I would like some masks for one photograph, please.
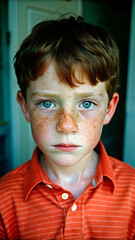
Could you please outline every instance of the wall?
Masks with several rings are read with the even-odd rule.
[[[135,28],[133,24],[135,21],[135,0],[133,0],[132,13],[131,35],[130,42],[129,66],[128,71],[128,84],[127,81],[127,71],[128,39],[129,15],[129,6],[126,8],[125,4],[113,6],[114,4],[107,1],[73,0],[69,1],[63,0],[57,0],[45,1],[41,0],[37,1],[31,0],[9,0],[8,14],[9,18],[8,20],[9,30],[11,33],[11,42],[9,54],[9,75],[10,77],[9,82],[11,91],[10,94],[11,116],[11,141],[12,152],[11,156],[12,168],[16,167],[30,158],[35,145],[32,139],[29,125],[25,122],[20,109],[16,102],[16,93],[18,89],[13,67],[13,57],[18,48],[20,43],[29,31],[28,22],[30,26],[33,24],[33,15],[38,9],[41,17],[43,12],[47,10],[51,13],[60,13],[70,11],[75,12],[81,16],[83,7],[84,19],[85,20],[94,24],[102,25],[107,28],[111,32],[113,32],[114,36],[119,36],[117,42],[120,48],[120,53],[123,52],[121,60],[121,78],[122,86],[120,90],[121,100],[116,115],[113,119],[111,124],[104,131],[103,141],[105,142],[109,153],[125,161],[134,166],[134,148],[135,150],[134,143],[135,130],[134,126],[135,118],[135,93],[134,95],[135,87],[134,71],[135,57]],[[126,95],[127,93],[126,110],[126,126],[125,124],[125,103]],[[124,126],[125,126],[124,145],[124,152],[123,149],[123,142]],[[57,6],[51,3],[52,1],[57,2]],[[48,2],[48,6],[47,4],[43,7],[44,2]],[[128,0],[126,4],[131,3]],[[30,14],[32,18],[29,18]],[[127,92],[125,91],[127,86]],[[27,3],[25,7],[23,6]]]
[[[117,45],[119,49],[120,55],[120,80],[121,86],[118,90],[120,96],[120,100],[114,116],[109,124],[104,127],[102,136],[102,140],[109,154],[123,161],[123,139],[124,135],[125,113],[125,103],[126,95],[127,75],[128,55],[129,37],[130,15],[130,5],[131,5],[130,1],[122,3],[113,1],[101,0],[94,0],[96,1],[88,0],[84,0],[84,20],[88,22],[96,25],[103,26],[106,30],[110,32]]]
[[[63,0],[37,0],[39,1],[31,0],[9,0],[8,12],[9,20],[8,22],[9,30],[11,33],[11,41],[9,53],[9,68],[11,97],[10,101],[11,105],[11,144],[12,152],[11,156],[12,168],[15,168],[31,158],[32,153],[35,146],[31,133],[30,124],[26,122],[23,116],[20,108],[16,101],[16,95],[18,88],[13,66],[13,58],[20,45],[22,41],[28,34],[33,26],[40,21],[47,19],[53,18],[57,18],[63,14],[67,12],[73,12],[80,15],[82,10],[82,0],[69,0],[71,1]]]
[[[128,81],[127,88],[126,107],[126,114],[125,127],[124,144],[124,148],[123,153],[124,151],[124,156],[123,160],[131,165],[135,168],[135,0],[133,0],[132,3],[131,21],[130,30],[130,42],[129,46],[130,46],[129,50],[129,54],[128,73],[128,78],[127,76]]]

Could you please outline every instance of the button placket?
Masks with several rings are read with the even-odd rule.
[[[77,205],[74,203],[71,208],[71,209],[74,213],[77,209]]]
[[[69,236],[74,239],[83,239],[84,229],[84,206],[83,204],[80,206],[78,201],[76,200],[69,208],[65,218],[65,232],[64,230],[65,235],[65,239],[69,237]]]
[[[55,195],[57,200],[61,206],[62,209],[63,207],[63,210],[67,212],[70,208],[73,203],[73,201],[72,197],[69,192],[63,191],[65,189],[60,189],[56,191],[55,190]]]

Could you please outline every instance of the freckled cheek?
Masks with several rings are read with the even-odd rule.
[[[103,122],[103,118],[94,118],[94,119],[84,122],[82,128],[82,136],[84,137],[86,141],[89,141],[93,140],[93,141],[100,138],[101,135]]]
[[[53,120],[47,117],[43,117],[42,115],[37,115],[32,117],[31,118],[31,127],[33,136],[35,141],[39,140],[42,141],[42,139],[48,138],[50,135],[51,137],[53,125]]]

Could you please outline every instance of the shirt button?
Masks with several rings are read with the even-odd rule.
[[[73,212],[76,211],[77,207],[76,203],[75,205],[74,203],[71,209]]]
[[[46,185],[47,187],[52,189],[53,187],[51,185],[47,184]]]
[[[69,197],[67,193],[63,193],[62,196],[63,201],[64,200],[68,199],[68,197]]]

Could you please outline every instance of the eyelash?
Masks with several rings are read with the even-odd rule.
[[[37,103],[41,108],[46,109],[53,109],[57,106],[56,103],[53,102],[53,100],[45,100],[41,101]],[[86,110],[90,110],[94,108],[96,105],[97,104],[90,100],[84,100],[79,104],[79,108]],[[48,106],[48,108],[43,105],[46,103],[50,103],[51,104],[49,108]],[[91,105],[89,107],[80,106],[83,104],[86,103],[88,104],[86,106],[89,104]],[[53,103],[53,108],[52,106]]]
[[[41,108],[46,109],[51,109],[57,106],[56,105],[52,100],[44,100],[42,101],[41,101],[37,103]],[[51,105],[51,106],[47,108],[47,107],[44,106],[45,103],[50,103]],[[53,107],[51,107],[52,105],[53,103]]]
[[[82,108],[85,110],[89,110],[94,108],[96,105],[93,101],[89,100],[84,100],[78,105],[80,106],[85,103],[91,104],[90,105],[88,108],[83,106]]]

